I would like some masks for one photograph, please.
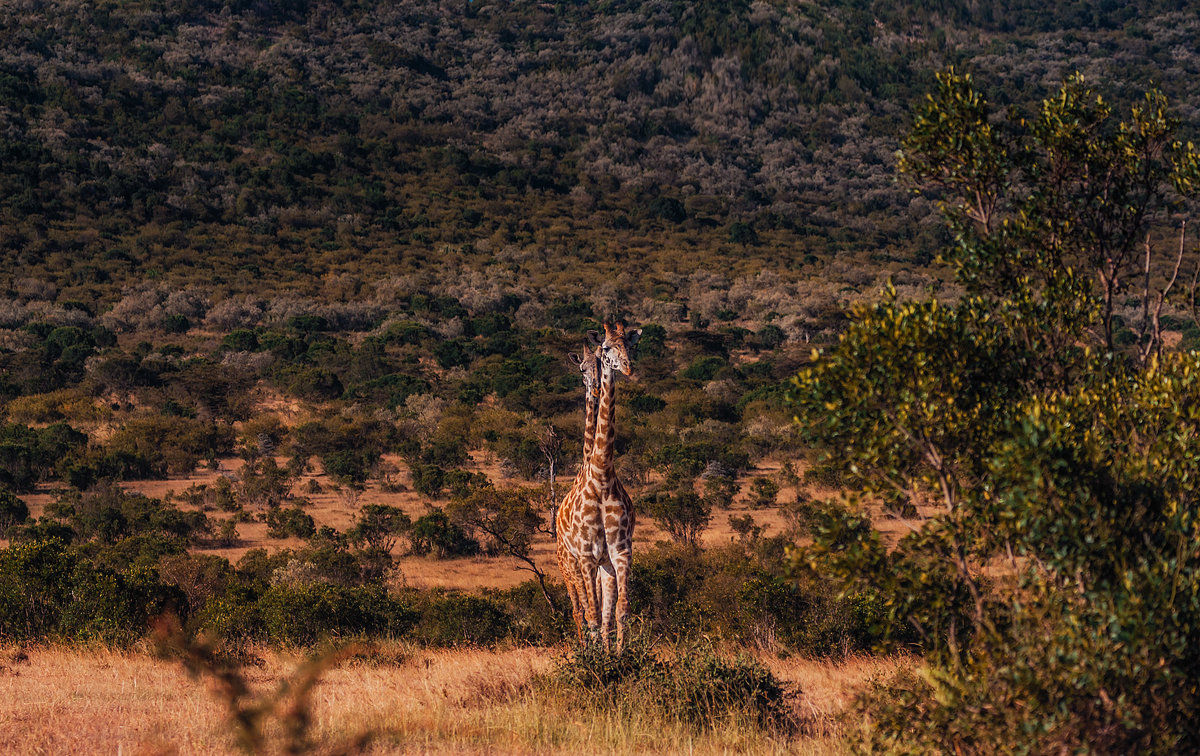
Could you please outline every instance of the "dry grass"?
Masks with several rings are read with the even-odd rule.
[[[797,659],[762,659],[782,679],[796,683],[805,692],[796,702],[805,732],[793,739],[779,739],[739,724],[701,733],[648,714],[643,718],[570,711],[529,684],[534,675],[551,667],[555,650],[543,648],[428,650],[395,645],[359,655],[327,673],[313,692],[312,734],[321,742],[343,741],[366,730],[375,734],[370,753],[841,753],[839,716],[859,685],[909,662],[893,659],[853,658],[837,663]],[[189,678],[177,663],[155,659],[142,652],[38,647],[0,650],[0,752],[16,754],[70,753],[74,754],[231,753],[236,749],[224,719],[224,705],[203,685]],[[268,652],[262,667],[250,667],[247,676],[256,689],[272,688],[300,662],[299,658]]]

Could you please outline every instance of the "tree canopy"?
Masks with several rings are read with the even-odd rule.
[[[1195,188],[1197,157],[1191,145],[1179,142],[1164,96],[1153,91],[1121,121],[1080,76],[1073,76],[1031,116],[992,111],[969,77],[949,72],[921,109],[902,151],[901,167],[919,190],[936,192],[955,243],[943,253],[967,293],[956,302],[888,300],[853,312],[853,323],[837,343],[796,376],[790,395],[803,431],[849,473],[862,495],[822,511],[813,546],[796,554],[795,567],[839,574],[845,590],[876,596],[897,628],[910,627],[926,657],[928,675],[897,680],[874,699],[874,746],[891,750],[970,751],[999,742],[1038,752],[1083,744],[1099,752],[1176,752],[1200,745],[1196,723],[1200,582],[1197,401],[1200,354],[1164,351],[1157,323],[1142,322],[1138,339],[1123,347],[1115,337],[1114,301],[1132,296],[1143,299],[1143,321],[1154,320],[1188,254],[1185,246],[1161,253],[1162,230]],[[905,518],[911,532],[891,543],[872,525],[871,510],[880,505]]]

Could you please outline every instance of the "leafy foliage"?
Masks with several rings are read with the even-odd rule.
[[[701,729],[713,726],[722,719],[746,717],[755,725],[786,732],[792,724],[787,703],[792,693],[767,670],[749,659],[726,660],[709,647],[699,645],[678,647],[657,653],[645,639],[636,639],[614,654],[600,650],[595,644],[576,646],[559,662],[551,677],[543,683],[556,695],[570,696],[584,706],[640,710],[649,707]]]
[[[1195,706],[1193,597],[1200,577],[1190,544],[1195,542],[1195,396],[1200,365],[1192,352],[1159,356],[1161,344],[1122,353],[1113,340],[1113,303],[1133,265],[1132,246],[1147,235],[1156,208],[1191,185],[1196,157],[1175,139],[1162,96],[1152,91],[1126,122],[1112,123],[1107,105],[1073,76],[1032,120],[1000,126],[967,78],[946,74],[907,139],[904,165],[919,181],[940,185],[956,245],[947,255],[970,295],[953,304],[890,301],[858,311],[841,341],[797,376],[791,396],[807,435],[827,448],[873,499],[903,518],[923,515],[894,546],[883,539],[862,505],[822,507],[808,514],[815,540],[796,568],[836,575],[845,590],[873,597],[891,634],[907,626],[920,637],[929,670],[921,680],[906,678],[874,695],[871,747],[887,750],[978,751],[1001,741],[1034,752],[1083,747],[1100,752],[1175,752],[1196,748],[1199,735],[1187,712]]]

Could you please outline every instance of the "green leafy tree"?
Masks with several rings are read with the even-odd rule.
[[[0,534],[6,533],[10,527],[22,524],[29,516],[29,510],[24,501],[13,493],[7,490],[0,489]]]
[[[1180,123],[1169,114],[1165,95],[1154,89],[1132,108],[1127,120],[1116,122],[1112,107],[1076,73],[1030,117],[1003,117],[974,87],[970,76],[950,72],[938,75],[938,88],[921,109],[900,153],[900,168],[920,190],[935,190],[957,243],[946,256],[969,291],[1003,301],[1016,331],[1036,350],[1052,360],[1073,347],[1083,331],[1110,352],[1114,347],[1113,317],[1118,295],[1144,272],[1147,235],[1181,196],[1200,190],[1200,158],[1191,143],[1184,144],[1175,137]]]
[[[531,571],[538,581],[544,597],[551,607],[557,608],[546,585],[546,576],[531,556],[532,543],[535,536],[544,530],[543,515],[536,504],[545,497],[535,489],[498,489],[490,485],[472,487],[466,494],[451,501],[446,511],[450,518],[471,533],[478,536],[495,551],[517,559],[521,564],[519,569]]]
[[[416,520],[413,524],[411,537],[412,551],[417,554],[427,554],[432,553],[438,558],[468,556],[478,553],[480,544],[464,531],[462,527],[451,520],[445,511],[435,508],[429,513]]]
[[[1119,354],[1112,336],[1113,301],[1133,268],[1133,253],[1176,192],[1190,191],[1197,161],[1192,149],[1177,142],[1161,94],[1151,93],[1119,124],[1101,99],[1074,76],[1030,120],[999,120],[965,77],[947,74],[920,114],[903,150],[902,168],[924,186],[939,186],[956,245],[945,254],[968,294],[956,303],[887,301],[855,310],[846,334],[796,377],[790,397],[804,433],[844,469],[847,483],[896,512],[923,514],[896,543],[888,542],[859,502],[813,508],[813,546],[796,553],[796,569],[837,576],[845,594],[862,596],[882,609],[882,626],[915,632],[926,655],[926,673],[886,686],[872,701],[872,749],[911,752],[979,752],[1000,742],[1031,753],[1076,748],[1105,753],[1190,751],[1200,747],[1200,731],[1190,714],[1197,704],[1200,570],[1197,540],[1200,361],[1194,354],[1153,356],[1159,349]]]
[[[272,538],[285,538],[292,536],[299,538],[309,538],[316,534],[315,520],[299,507],[291,507],[285,508],[273,505],[266,514],[266,522],[268,526],[268,536]]]
[[[650,492],[639,500],[638,509],[648,514],[677,542],[696,545],[700,535],[708,526],[711,520],[711,500],[702,497],[695,492],[693,478],[682,479],[674,489],[662,489]]]
[[[394,548],[398,538],[408,533],[412,527],[412,521],[404,511],[391,505],[367,504],[361,508],[359,518],[346,534],[350,542],[363,544],[370,549],[390,553]]]

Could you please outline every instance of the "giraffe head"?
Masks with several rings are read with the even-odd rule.
[[[569,359],[578,367],[582,375],[586,394],[593,398],[598,398],[600,389],[599,364],[596,352],[587,351],[582,354],[578,354],[573,352],[568,354]]]
[[[632,373],[629,350],[636,345],[641,333],[641,329],[626,330],[625,326],[620,323],[612,325],[605,323],[604,328],[604,335],[602,340],[599,333],[595,331],[588,331],[588,337],[589,343],[596,348],[599,361],[601,367],[620,373],[632,378]]]

